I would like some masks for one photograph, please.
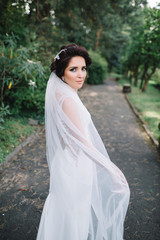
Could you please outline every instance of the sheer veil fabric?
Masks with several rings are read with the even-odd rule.
[[[45,104],[46,143],[47,151],[47,158],[50,174],[50,186],[49,193],[44,206],[38,231],[37,240],[123,240],[123,225],[128,206],[130,193],[128,184],[123,174],[110,159],[102,141],[93,123],[89,113],[81,101],[76,91],[60,79],[52,72],[47,85]]]

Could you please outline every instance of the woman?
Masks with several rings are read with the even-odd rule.
[[[51,68],[52,72],[48,82],[46,93],[45,111],[46,123],[46,135],[47,157],[50,173],[50,187],[49,194],[45,203],[38,232],[37,240],[123,240],[123,225],[129,201],[129,188],[125,178],[121,171],[111,162],[105,148],[99,135],[95,128],[90,115],[78,96],[77,92],[82,86],[85,80],[87,73],[87,67],[91,64],[91,60],[85,48],[73,44],[71,45],[63,46],[52,62]]]

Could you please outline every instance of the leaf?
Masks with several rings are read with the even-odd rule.
[[[29,189],[17,189],[17,191],[27,191]]]

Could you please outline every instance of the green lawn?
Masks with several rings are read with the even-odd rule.
[[[150,81],[148,86],[146,92],[141,92],[141,91],[138,87],[134,87],[132,84],[132,92],[128,94],[128,96],[130,100],[136,108],[140,114],[142,118],[148,127],[149,129],[157,140],[160,136],[160,132],[158,129],[158,125],[160,122],[160,91],[153,86],[152,81]],[[127,82],[123,79],[122,79],[118,82],[122,85]]]
[[[28,123],[28,119],[26,118],[15,118],[11,117],[7,119],[5,119],[5,123],[3,125],[4,130],[1,130],[0,139],[0,163],[1,163],[5,160],[6,156],[14,150],[16,146],[20,144],[22,142],[38,128],[36,127],[30,126]]]

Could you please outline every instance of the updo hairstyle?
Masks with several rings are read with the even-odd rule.
[[[87,51],[84,47],[78,46],[74,44],[72,44],[68,45],[62,46],[59,52],[56,56],[52,61],[51,66],[51,73],[53,70],[60,79],[64,74],[64,72],[68,65],[72,57],[80,56],[84,58],[86,63],[86,67],[88,68],[88,67],[91,63],[91,59]]]

